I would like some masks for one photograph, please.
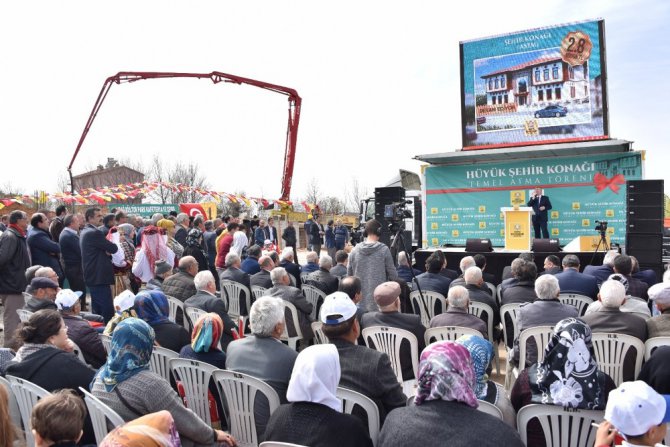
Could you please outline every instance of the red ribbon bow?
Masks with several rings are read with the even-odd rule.
[[[593,178],[594,184],[598,193],[608,188],[608,187],[614,192],[618,194],[621,185],[625,184],[625,178],[623,174],[618,174],[610,178],[600,173],[596,173]]]

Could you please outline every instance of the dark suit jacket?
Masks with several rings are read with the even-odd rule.
[[[347,276],[347,267],[343,264],[336,264],[336,265],[332,267],[330,271],[331,275],[341,278]]]
[[[484,337],[488,339],[488,329],[483,320],[476,316],[469,313],[465,310],[460,308],[456,308],[452,306],[445,312],[432,318],[430,322],[430,327],[458,326],[471,328],[480,331]]]
[[[520,281],[509,287],[507,287],[501,290],[501,305],[512,303],[520,303],[533,302],[537,297],[534,288],[534,282],[526,281]]]
[[[571,268],[567,268],[562,272],[555,275],[556,279],[558,280],[561,293],[573,293],[580,294],[591,297],[592,299],[596,298],[598,291],[597,279],[593,276],[581,273]]]
[[[301,287],[301,281],[300,272],[301,274],[300,266],[294,262],[282,261],[279,266],[286,269],[287,273],[292,274],[296,281],[296,287],[299,288]],[[345,270],[345,276],[346,274],[346,268]]]
[[[242,261],[240,269],[246,273],[250,275],[260,272],[260,266],[258,262],[258,258],[253,257],[249,256]]]
[[[327,295],[329,295],[337,291],[339,286],[339,281],[337,277],[333,275],[328,271],[321,268],[314,272],[310,273],[305,281],[305,284],[311,285],[317,288],[322,291]]]
[[[193,307],[201,309],[207,312],[213,312],[220,316],[224,324],[224,328],[221,340],[222,348],[224,352],[227,352],[227,345],[233,340],[232,329],[237,327],[237,323],[232,320],[226,311],[225,304],[223,300],[206,292],[201,290],[185,301],[185,307]]]
[[[597,266],[588,265],[584,267],[583,273],[592,276],[596,278],[599,285],[603,282],[606,281],[609,276],[614,273],[613,268],[607,265],[603,265]]]
[[[455,271],[450,269],[445,268],[440,271],[439,274],[451,280],[453,280],[457,278],[459,273]]]
[[[81,231],[80,241],[84,278],[87,286],[106,285],[110,285],[114,283],[114,275],[111,257],[106,253],[116,253],[118,246],[106,239],[104,234],[91,224],[87,224],[85,228]]]
[[[646,269],[648,270],[643,270],[636,273],[632,274],[633,277],[642,281],[646,283],[650,288],[654,285],[659,282],[656,273],[650,269]]]
[[[483,278],[485,282],[490,283],[496,286],[500,283],[496,280],[496,279],[495,275],[491,273],[483,272],[482,271]]]
[[[300,289],[291,286],[281,285],[277,285],[268,290],[270,296],[281,298],[293,304],[296,308],[298,312],[299,322],[302,332],[303,338],[307,340],[314,337],[311,328],[311,321],[310,314],[312,310],[312,304],[306,300]],[[289,316],[288,310],[287,309],[286,318],[287,332],[291,335],[295,335],[295,331],[292,320]]]
[[[532,219],[533,221],[546,222],[548,221],[548,210],[552,209],[552,206],[548,196],[542,195],[539,199],[535,196],[528,201],[527,206],[532,207],[535,214],[533,215]],[[545,210],[540,210],[539,207],[545,207]]]
[[[240,269],[234,267],[230,267],[220,273],[219,277],[221,281],[227,280],[236,282],[245,286],[250,290],[250,275]],[[244,291],[240,295],[240,311],[242,315],[248,315],[248,310],[246,304],[246,297]]]
[[[628,287],[627,294],[636,297],[640,298],[646,301],[648,300],[648,285],[644,282],[638,279],[631,276],[627,276],[628,283]]]
[[[31,255],[32,265],[40,265],[52,268],[58,276],[61,283],[64,279],[64,275],[60,263],[59,256],[61,252],[61,248],[57,241],[53,241],[48,231],[33,227],[28,233],[27,238],[27,242]]]
[[[249,280],[251,286],[259,286],[264,288],[269,289],[273,287],[272,281],[270,277],[270,272],[261,268],[261,271],[251,276]]]
[[[425,339],[424,341],[425,327],[422,325],[420,316],[412,314],[405,314],[398,312],[367,312],[361,316],[361,329],[374,326],[385,326],[408,330],[416,336],[418,343],[418,355],[422,352],[425,347]],[[411,350],[408,342],[401,343],[400,356],[403,376],[403,380],[409,380],[415,378],[412,366]]]
[[[356,345],[340,339],[331,339],[330,342],[337,347],[339,353],[341,374],[339,386],[353,390],[365,395],[375,402],[379,410],[381,426],[390,411],[396,408],[404,407],[407,399],[402,390],[391,367],[389,357],[384,353],[362,346]],[[355,410],[354,415],[361,417]]]
[[[545,270],[538,274],[538,276],[544,275],[547,274],[555,275],[561,273],[561,267],[552,267],[550,268]]]
[[[447,297],[451,280],[440,274],[436,273],[425,272],[420,275],[416,277],[416,279],[422,291],[431,291],[436,292],[442,294],[445,298]]]

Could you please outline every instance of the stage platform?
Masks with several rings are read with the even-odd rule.
[[[466,256],[471,256],[479,253],[485,256],[487,260],[486,272],[494,274],[496,278],[496,284],[500,283],[504,267],[510,265],[513,259],[517,258],[521,251],[508,251],[501,248],[494,248],[494,252],[466,252],[464,247],[450,247],[446,248],[439,248],[444,254],[447,260],[447,268],[458,271],[460,275],[459,264],[461,259]],[[592,253],[594,252],[563,252],[551,253],[535,252],[534,255],[536,264],[539,272],[544,270],[543,265],[545,257],[549,255],[556,255],[561,259],[568,254],[574,254],[578,256],[580,260],[580,271],[583,271],[584,267],[592,263],[595,265],[601,265],[604,257],[605,252]],[[413,256],[416,268],[425,272],[425,261],[437,248],[430,248],[428,249],[420,249],[414,252]]]

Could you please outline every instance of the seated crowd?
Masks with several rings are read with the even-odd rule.
[[[366,223],[366,240],[349,251],[341,247],[330,254],[310,250],[302,267],[292,246],[272,252],[278,241],[272,218],[258,226],[232,218],[206,221],[200,217],[155,215],[145,222],[120,211],[103,219],[97,207],[80,216],[58,210],[59,223],[49,222],[46,212],[35,213],[29,221],[21,210],[10,213],[8,229],[0,236],[0,296],[2,300],[5,348],[0,349],[0,375],[32,382],[50,393],[33,407],[29,427],[36,445],[238,445],[236,409],[216,371],[231,371],[266,384],[252,402],[253,423],[251,444],[273,441],[312,446],[500,445],[522,446],[521,429],[528,446],[546,446],[544,427],[537,418],[517,428],[517,413],[534,404],[603,411],[604,419],[596,433],[596,446],[624,442],[628,445],[652,445],[663,441],[670,412],[670,379],[670,274],[659,283],[649,271],[640,271],[635,258],[612,251],[606,253],[602,266],[582,268],[577,255],[546,256],[540,273],[532,253],[523,253],[506,268],[499,283],[486,269],[485,255],[462,256],[457,271],[447,269],[447,257],[438,249],[426,258],[423,274],[402,251],[395,267],[389,248],[379,242],[379,222]],[[212,371],[204,385],[210,403],[206,419],[187,398],[189,378],[158,372],[153,362],[158,354],[185,359]],[[126,421],[99,440],[83,398],[88,392]],[[0,447],[7,447],[24,439],[20,421],[10,419],[9,400],[12,391],[0,383]],[[638,340],[615,364],[600,361],[596,341],[601,334]],[[359,404],[344,412],[341,393],[350,390],[368,399],[378,415],[379,426],[369,430],[375,417]],[[501,341],[507,351],[507,387],[491,380]],[[656,337],[669,337],[648,356],[640,371],[638,347]],[[540,346],[528,331],[543,332],[545,342]],[[432,292],[437,301],[424,301],[423,292]],[[60,232],[55,238],[50,227],[60,225]],[[63,260],[78,259],[79,267]]]

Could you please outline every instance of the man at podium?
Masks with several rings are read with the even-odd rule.
[[[533,192],[531,199],[528,201],[527,206],[532,208],[534,212],[532,219],[533,226],[536,239],[542,238],[549,239],[549,234],[547,225],[548,221],[548,210],[552,209],[552,206],[548,196],[542,194],[542,189],[538,187]]]

